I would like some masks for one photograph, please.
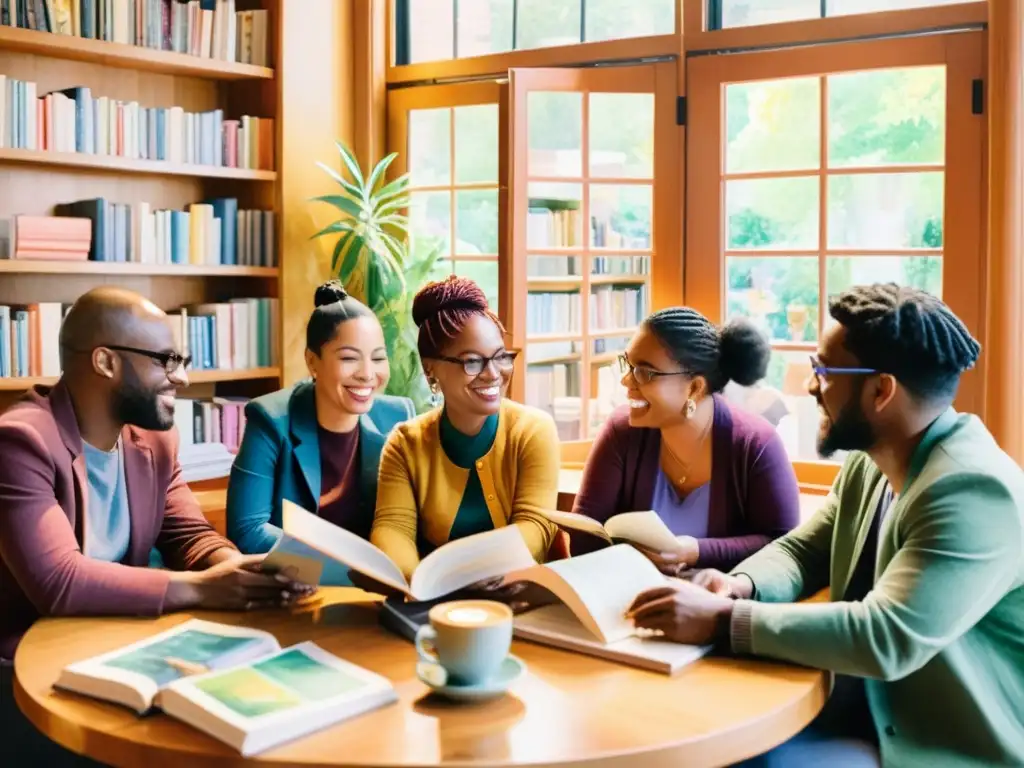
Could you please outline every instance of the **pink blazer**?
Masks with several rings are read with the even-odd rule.
[[[151,549],[156,545],[169,569],[188,570],[219,548],[233,546],[212,529],[183,478],[177,458],[177,431],[152,432],[125,426],[122,436],[125,478],[131,526],[129,551],[121,563],[100,562],[83,555],[85,508],[88,492],[82,442],[69,394],[62,381],[51,387],[37,386],[0,416],[0,658],[12,659],[19,638],[38,617],[60,615],[160,615],[169,578],[168,571],[147,567]]]

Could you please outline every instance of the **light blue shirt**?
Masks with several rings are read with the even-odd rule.
[[[108,562],[121,562],[127,553],[130,537],[130,521],[124,472],[123,451],[119,440],[114,450],[107,452],[83,442],[88,484],[88,500],[86,509],[84,554],[91,558]]]

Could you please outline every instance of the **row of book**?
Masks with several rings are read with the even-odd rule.
[[[647,316],[647,289],[645,285],[635,288],[620,288],[609,286],[600,286],[594,288],[590,297],[589,309],[590,325],[591,329],[611,330],[619,328],[634,328]]]
[[[0,219],[0,258],[87,259],[100,262],[124,262],[150,264],[277,266],[274,211],[239,210],[237,198],[217,198],[189,205],[186,210],[152,209],[149,203],[116,203],[100,197],[55,205],[54,216],[17,215],[8,219]],[[79,237],[77,226],[84,220],[92,224],[85,233],[85,251],[63,255],[51,251],[41,255],[34,245],[39,241],[52,250],[55,242]]]
[[[181,107],[146,107],[135,101],[126,102],[103,96],[94,97],[89,87],[72,87],[39,95],[36,83],[0,75],[0,147],[120,157],[183,164],[249,169],[272,170],[274,166],[274,119],[244,115],[237,119],[225,119],[223,109],[200,112],[187,112]]]
[[[558,292],[536,293],[532,292],[527,294],[527,334],[573,333],[580,330],[580,319],[581,298],[579,292]]]
[[[561,440],[576,440],[592,437],[611,414],[614,409],[626,401],[626,392],[621,383],[621,376],[613,365],[605,365],[592,371],[591,391],[597,393],[589,399],[587,434],[583,434],[582,398],[580,392],[580,369],[578,364],[555,363],[550,365],[532,366],[528,369],[526,384],[526,403],[551,413]]]
[[[226,369],[239,370],[278,365],[278,304],[276,299],[242,298],[223,303],[203,304],[182,308],[170,313],[177,348],[193,358],[192,370]],[[0,377],[59,376],[61,372],[59,349],[59,330],[70,305],[57,302],[39,302],[20,306],[0,305]]]
[[[228,476],[244,435],[246,419],[244,410],[247,400],[241,397],[218,397],[200,399],[177,397],[175,405],[175,423],[179,436],[179,446],[178,457],[183,477],[188,483]]]
[[[649,274],[648,256],[604,256],[590,255],[589,260],[591,277],[604,276],[619,276],[633,278],[644,278]],[[527,271],[528,279],[565,277],[566,278],[582,278],[579,263],[581,259],[577,256],[527,256]]]
[[[227,61],[267,65],[268,14],[266,10],[235,10],[236,0],[63,0],[0,0],[0,24],[62,35],[94,39]]]
[[[551,209],[540,206],[529,208],[527,216],[527,246],[533,249],[552,247],[577,247],[583,245],[580,223],[582,213],[577,209]]]

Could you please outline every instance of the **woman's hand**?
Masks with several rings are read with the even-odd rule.
[[[676,577],[697,564],[699,557],[699,546],[697,540],[690,536],[677,536],[678,547],[670,551],[659,551],[647,548],[637,544],[633,545],[636,549],[646,556],[661,572],[669,576]]]

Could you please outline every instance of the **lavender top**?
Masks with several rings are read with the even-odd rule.
[[[710,491],[710,483],[706,483],[692,490],[682,499],[663,471],[659,470],[656,480],[651,508],[655,510],[675,536],[687,535],[698,539],[707,537]]]
[[[779,436],[768,420],[729,404],[723,397],[715,394],[712,433],[712,475],[708,485],[706,533],[698,538],[700,556],[696,567],[727,570],[799,524],[799,492],[794,470]],[[615,410],[594,441],[572,510],[603,522],[618,513],[653,509],[665,519],[672,519],[654,503],[660,464],[660,430],[629,427],[627,405]]]

